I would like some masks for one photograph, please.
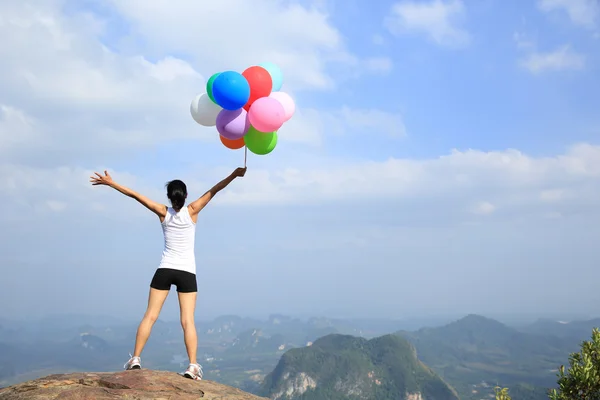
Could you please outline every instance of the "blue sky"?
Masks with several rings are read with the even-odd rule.
[[[191,197],[199,195],[243,162],[243,152],[226,150],[219,142],[214,128],[203,128],[190,117],[189,106],[212,73],[226,69],[239,70],[264,61],[278,62],[285,74],[284,90],[292,94],[298,106],[296,115],[280,129],[277,149],[266,157],[249,154],[249,174],[226,189],[201,215],[197,240],[198,278],[201,289],[197,315],[282,313],[401,317],[423,314],[596,312],[599,251],[593,243],[599,232],[600,168],[600,4],[591,0],[480,1],[434,0],[367,3],[355,1],[276,2],[268,1],[156,1],[151,8],[142,0],[27,1],[0,5],[2,44],[0,74],[0,193],[8,211],[1,216],[0,267],[7,278],[0,282],[1,315],[21,317],[60,312],[84,312],[136,317],[143,313],[149,283],[162,251],[162,238],[157,219],[134,202],[104,188],[90,187],[87,178],[92,170],[109,169],[120,182],[164,202],[163,183],[176,177],[187,181]],[[172,295],[164,315],[177,316],[176,303]]]

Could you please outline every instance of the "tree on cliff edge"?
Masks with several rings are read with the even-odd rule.
[[[581,351],[578,353],[572,353],[569,358],[569,367],[566,373],[564,365],[560,365],[558,376],[558,388],[550,391],[549,396],[550,400],[600,400],[600,330],[594,327],[591,341],[583,341],[581,345]],[[495,387],[496,400],[512,400],[507,388]]]
[[[564,366],[559,367],[558,380],[558,389],[553,389],[550,393],[550,400],[600,400],[600,329],[594,328],[591,341],[583,341],[581,345],[581,351],[578,353],[572,353],[569,358],[569,369],[565,372]]]

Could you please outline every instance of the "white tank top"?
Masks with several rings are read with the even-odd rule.
[[[167,268],[180,270],[196,274],[196,268],[194,248],[195,242],[195,233],[196,225],[192,220],[186,205],[178,213],[171,207],[167,207],[167,213],[164,220],[161,225],[163,230],[164,238],[164,248],[161,261],[158,268]]]

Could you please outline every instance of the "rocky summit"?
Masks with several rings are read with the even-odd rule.
[[[174,372],[147,370],[133,370],[111,373],[76,373],[52,375],[0,389],[0,400],[49,400],[56,399],[67,400],[71,399],[84,400],[132,399],[143,400],[188,400],[200,398],[214,400],[258,400],[265,399],[222,384],[207,380],[197,381],[188,379]]]

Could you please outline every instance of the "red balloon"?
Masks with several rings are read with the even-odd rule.
[[[234,140],[228,139],[220,135],[219,136],[219,137],[221,141],[224,146],[230,149],[235,150],[239,149],[245,146],[245,142],[243,137],[239,139]]]
[[[258,66],[253,66],[246,69],[242,74],[248,82],[250,87],[250,96],[248,101],[243,108],[248,111],[253,102],[259,98],[265,97],[269,96],[272,90],[272,79],[268,71],[262,67]]]

